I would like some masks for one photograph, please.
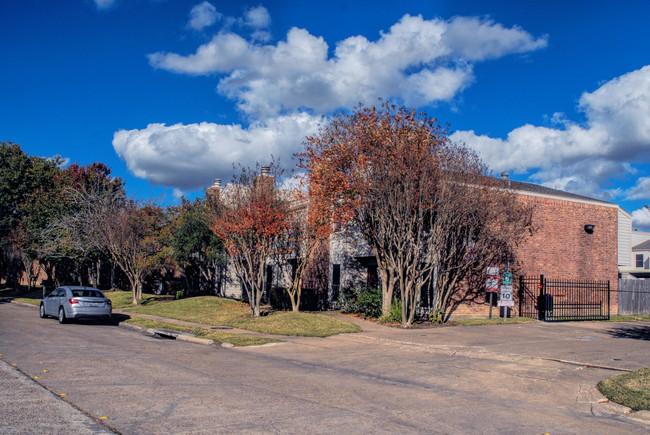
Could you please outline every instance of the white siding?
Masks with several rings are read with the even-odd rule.
[[[631,254],[632,244],[632,216],[620,207],[618,209],[618,263],[619,267],[628,268],[633,266]]]

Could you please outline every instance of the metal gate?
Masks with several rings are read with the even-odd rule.
[[[520,316],[534,318],[545,321],[610,320],[610,281],[547,279],[542,275],[538,277],[520,277],[519,284],[519,310]]]

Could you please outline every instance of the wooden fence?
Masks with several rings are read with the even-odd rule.
[[[650,280],[642,279],[619,279],[618,294],[618,314],[623,315],[650,315]]]

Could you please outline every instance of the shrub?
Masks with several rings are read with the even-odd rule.
[[[379,319],[381,323],[401,323],[402,319],[402,304],[401,299],[397,299],[391,306],[390,313],[386,315],[382,315]]]
[[[444,311],[442,310],[438,310],[434,311],[431,311],[429,315],[429,321],[433,323],[439,324],[443,323],[443,319]]]
[[[359,292],[357,299],[359,310],[363,314],[368,317],[372,317],[376,318],[381,315],[382,305],[382,293],[380,289],[376,288],[368,288]]]
[[[184,293],[181,289],[181,291],[176,291],[175,298],[177,300],[182,299],[184,297]]]
[[[342,311],[349,313],[356,313],[360,312],[358,304],[358,293],[356,289],[352,287],[346,287],[342,289],[338,299],[338,302]]]

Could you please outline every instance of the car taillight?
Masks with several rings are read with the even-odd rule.
[[[80,302],[76,299],[74,298],[70,298],[72,299],[69,299],[69,303],[72,304],[76,304]]]
[[[109,305],[113,304],[111,303],[113,302],[109,299],[107,299],[106,303]]]

